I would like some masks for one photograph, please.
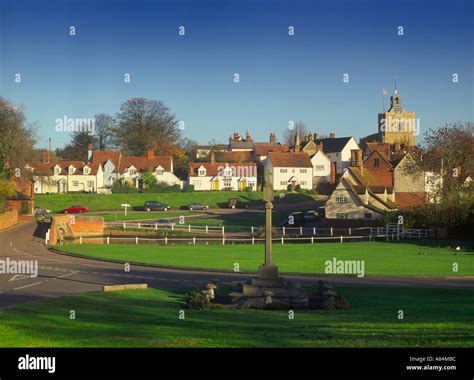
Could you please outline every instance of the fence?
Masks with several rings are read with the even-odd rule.
[[[428,229],[406,229],[398,225],[393,226],[388,224],[386,227],[333,228],[331,227],[324,228],[310,227],[273,227],[273,236],[280,237],[330,237],[334,237],[338,238],[341,236],[348,238],[353,237],[386,237],[386,240],[415,239],[429,238],[429,233]],[[218,226],[182,224],[175,224],[168,226],[162,226],[158,223],[142,222],[127,222],[109,222],[105,224],[109,226],[121,227],[123,230],[130,229],[167,230],[175,231],[196,232],[211,234],[219,234],[225,237],[226,233],[226,226]],[[260,227],[250,226],[232,226],[228,232],[246,232],[253,236],[257,233]]]
[[[247,237],[189,237],[185,238],[171,237],[156,238],[134,237],[114,237],[108,236],[106,237],[80,237],[72,240],[73,243],[85,244],[89,243],[116,244],[150,244],[171,245],[186,244],[184,245],[211,244],[218,244],[222,245],[235,244],[257,244],[265,242],[265,238]],[[343,242],[357,241],[396,240],[396,237],[385,234],[386,229],[379,228],[379,234],[365,236],[361,235],[317,236],[302,236],[298,237],[288,236],[273,237],[272,241],[276,244],[308,243],[315,244],[319,241],[334,242],[345,243]],[[428,238],[428,230],[410,230],[406,229],[398,237],[403,239],[406,238],[419,239]]]

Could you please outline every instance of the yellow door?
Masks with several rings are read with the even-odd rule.
[[[243,180],[241,182],[241,191],[247,190],[246,189],[246,182],[247,181]]]
[[[213,181],[213,190],[218,190],[218,181],[216,180],[217,181]]]

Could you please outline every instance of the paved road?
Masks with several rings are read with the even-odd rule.
[[[37,260],[39,267],[39,275],[35,278],[10,274],[0,274],[0,308],[18,304],[26,303],[48,298],[79,293],[99,291],[103,285],[112,284],[137,283],[147,283],[152,287],[184,286],[189,287],[207,283],[210,279],[218,279],[222,282],[241,281],[247,279],[252,275],[166,269],[132,265],[130,272],[125,272],[123,264],[96,261],[57,254],[47,250],[34,222],[26,222],[0,233],[0,260]],[[391,277],[379,278],[375,277],[363,278],[332,278],[328,276],[285,276],[291,280],[297,281],[305,285],[315,284],[319,280],[324,279],[336,284],[355,286],[459,288],[474,288],[474,281],[470,280],[450,279],[412,279]]]

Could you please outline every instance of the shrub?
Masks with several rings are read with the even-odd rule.
[[[192,309],[197,309],[201,310],[204,309],[208,309],[210,306],[210,302],[209,298],[198,289],[196,289],[186,294],[185,299],[186,304],[187,308]]]
[[[247,192],[252,192],[253,190],[253,188],[249,186],[247,186],[245,190]]]
[[[183,192],[193,192],[195,188],[194,185],[190,184],[186,184],[183,189]]]
[[[111,191],[112,189],[112,193],[121,194],[138,193],[138,189],[135,187],[126,182],[124,183],[119,182],[121,181],[116,181],[113,185]]]

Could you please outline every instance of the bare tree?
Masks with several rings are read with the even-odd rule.
[[[290,145],[288,146],[293,146],[295,142],[296,133],[297,134],[298,134],[300,141],[304,141],[304,137],[307,132],[307,129],[303,121],[297,121],[294,125],[289,127],[284,131],[283,138],[284,143]]]
[[[97,138],[97,142],[98,146],[96,148],[100,150],[104,150],[109,148],[112,146],[111,139],[113,132],[115,122],[114,118],[110,115],[105,113],[100,113],[95,115],[95,135]]]
[[[181,135],[177,120],[163,102],[144,98],[133,98],[122,104],[121,109],[117,116],[117,124],[114,130],[114,139],[117,145],[128,153],[134,155],[143,155],[147,148],[151,147],[157,150],[161,154],[172,154],[175,150]]]

